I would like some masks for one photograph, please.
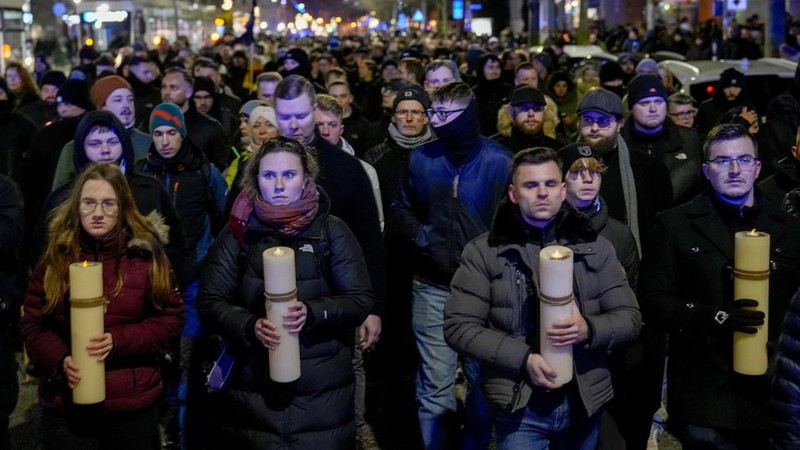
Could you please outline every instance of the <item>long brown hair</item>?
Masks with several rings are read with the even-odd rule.
[[[49,228],[50,241],[41,261],[45,266],[44,286],[46,302],[44,312],[51,312],[55,306],[67,293],[69,264],[80,260],[82,227],[79,210],[83,185],[90,180],[100,180],[108,182],[116,194],[119,207],[116,226],[112,232],[116,237],[117,246],[116,273],[117,281],[112,295],[118,295],[123,286],[123,274],[119,273],[120,256],[126,253],[128,245],[134,239],[141,242],[149,250],[150,258],[149,272],[153,305],[160,310],[168,301],[172,286],[168,260],[161,241],[155,228],[138,210],[124,174],[115,164],[96,164],[87,167],[79,176],[65,201],[54,210]]]
[[[21,63],[16,61],[12,61],[7,64],[6,69],[6,75],[9,69],[15,69],[20,77],[21,83],[21,87],[18,92],[26,91],[30,91],[34,93],[38,96],[40,92],[39,88],[28,69]]]

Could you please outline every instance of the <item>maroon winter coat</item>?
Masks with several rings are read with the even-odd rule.
[[[172,291],[168,304],[159,312],[150,301],[149,250],[140,240],[130,240],[126,253],[119,258],[119,269],[123,276],[123,287],[117,296],[112,295],[116,282],[116,241],[102,243],[86,240],[81,243],[83,260],[103,262],[104,292],[108,299],[105,321],[106,331],[112,334],[113,348],[106,361],[106,393],[105,410],[111,412],[140,410],[155,404],[163,391],[158,365],[158,357],[165,353],[171,340],[180,332],[183,320],[183,304],[178,289]],[[24,315],[20,321],[20,328],[24,337],[27,351],[33,363],[44,371],[39,388],[40,404],[47,410],[63,412],[64,402],[71,402],[71,395],[62,367],[63,358],[70,354],[69,308],[68,293],[49,314],[42,311],[45,304],[44,283],[45,265],[40,261],[30,278],[24,305]]]

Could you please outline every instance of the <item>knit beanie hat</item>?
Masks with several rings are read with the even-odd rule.
[[[259,106],[267,106],[265,102],[261,100],[256,99],[250,100],[244,103],[239,111],[240,118],[242,116],[247,116],[244,118],[249,118],[255,108]]]
[[[162,103],[154,108],[150,116],[150,132],[153,133],[155,129],[161,126],[168,126],[174,128],[180,133],[183,138],[186,138],[187,133],[184,116],[180,108],[176,105],[172,103]]]
[[[66,102],[84,109],[88,111],[94,110],[95,106],[91,101],[89,93],[89,85],[85,80],[71,78],[64,81],[58,89],[57,98],[57,103]]]
[[[116,89],[126,89],[133,93],[133,90],[130,84],[123,78],[117,75],[110,75],[102,77],[95,82],[92,87],[90,92],[91,98],[96,108],[100,109],[104,106],[107,99]]]
[[[66,79],[66,75],[61,71],[47,71],[42,77],[40,81],[40,87],[46,85],[50,85],[60,87]]]
[[[720,78],[718,82],[718,89],[723,89],[727,87],[738,87],[745,88],[745,75],[741,72],[733,68],[729,68],[721,73]]]
[[[199,77],[195,77],[193,87],[193,92],[197,93],[199,91],[205,91],[209,93],[213,97],[216,91],[214,83],[209,77],[197,76]]]
[[[625,79],[625,74],[622,68],[618,63],[611,61],[606,61],[600,68],[598,76],[601,84],[605,84],[607,82],[615,80],[621,80]]]
[[[264,118],[270,123],[277,128],[278,126],[276,117],[276,113],[273,107],[269,106],[256,106],[252,111],[249,116],[248,123],[251,128],[253,127],[255,123],[258,118]]]
[[[428,97],[424,90],[419,85],[412,85],[405,87],[398,91],[393,102],[393,111],[397,109],[398,104],[402,101],[407,100],[413,100],[419,102],[423,109],[427,110],[429,107],[429,102]]]
[[[649,97],[660,97],[666,100],[668,96],[668,93],[660,78],[654,75],[637,75],[632,79],[628,85],[628,106],[631,107],[642,99]]]
[[[640,61],[636,67],[636,74],[647,74],[658,75],[658,65],[656,61],[650,58],[646,58]]]

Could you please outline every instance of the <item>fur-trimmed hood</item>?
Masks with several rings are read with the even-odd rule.
[[[522,245],[535,239],[540,240],[544,237],[532,235],[533,228],[526,224],[523,220],[518,206],[511,202],[506,196],[500,203],[496,212],[488,238],[488,244],[495,247],[503,245],[514,244]],[[555,219],[545,231],[552,230],[552,234],[546,233],[558,240],[565,240],[571,243],[592,242],[596,240],[598,235],[591,225],[589,218],[580,213],[567,203],[564,202]]]

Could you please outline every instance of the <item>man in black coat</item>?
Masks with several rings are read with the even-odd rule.
[[[65,73],[59,71],[49,71],[42,76],[40,84],[40,97],[37,101],[31,102],[19,108],[18,113],[24,116],[30,120],[40,128],[53,121],[58,120],[59,116],[57,110],[56,98],[58,90],[61,85],[66,79]]]
[[[381,333],[381,319],[385,287],[385,258],[378,213],[369,178],[357,159],[344,152],[321,137],[314,122],[315,93],[313,85],[300,75],[290,75],[279,83],[275,92],[275,107],[280,133],[316,150],[320,169],[318,183],[328,195],[331,201],[331,214],[342,219],[351,229],[361,245],[368,267],[376,302],[361,328],[359,345],[366,350],[376,343]]]
[[[665,212],[658,217],[644,254],[639,282],[639,298],[644,321],[669,335],[670,353],[668,372],[667,406],[669,415],[685,448],[720,448],[765,449],[769,447],[769,389],[774,361],[773,351],[783,320],[800,279],[800,221],[780,210],[753,186],[762,166],[753,137],[740,125],[725,124],[713,128],[704,147],[703,173],[712,187],[688,203]],[[758,303],[751,299],[733,297],[734,233],[754,229],[768,233],[770,237],[769,317],[752,309]],[[767,349],[770,363],[765,375],[740,375],[732,371],[732,348],[735,331],[742,333],[766,332],[764,325],[768,327]]]
[[[126,79],[132,87],[135,100],[136,122],[142,131],[147,132],[149,124],[149,116],[155,106],[161,103],[161,96],[158,89],[153,83],[156,77],[153,71],[153,67],[148,59],[138,56],[134,56],[130,61],[128,65],[129,69],[129,75]]]
[[[556,150],[562,146],[558,141],[544,134],[543,127],[546,102],[544,95],[538,89],[524,85],[514,89],[511,94],[509,112],[512,123],[511,136],[506,136],[501,133],[495,134],[491,138],[515,153],[527,148],[538,147],[548,147]]]
[[[664,162],[670,173],[674,204],[681,204],[694,198],[704,187],[700,169],[702,161],[700,138],[695,130],[674,125],[667,117],[667,91],[660,79],[654,75],[638,75],[629,83],[627,91],[628,106],[631,113],[622,130],[622,135],[630,149],[654,156]]]
[[[194,90],[194,79],[183,68],[170,68],[164,75],[162,81],[161,94],[163,101],[175,104],[179,106],[184,116],[189,139],[195,146],[201,150],[208,160],[212,163],[222,172],[227,168],[230,148],[225,130],[221,124],[213,118],[198,111],[193,100]]]

